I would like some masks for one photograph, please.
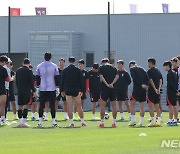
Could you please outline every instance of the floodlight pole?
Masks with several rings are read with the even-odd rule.
[[[11,49],[11,18],[10,11],[10,7],[8,7],[8,57],[10,57]]]
[[[111,47],[110,49],[111,45],[110,42],[111,44],[110,39],[110,2],[108,2],[108,57],[110,61]]]

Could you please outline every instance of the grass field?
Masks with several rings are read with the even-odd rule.
[[[180,148],[161,148],[161,141],[165,139],[173,139],[180,140],[180,126],[173,126],[169,127],[164,124],[168,118],[168,114],[166,113],[163,114],[163,122],[162,127],[151,128],[145,127],[138,128],[138,127],[129,128],[127,125],[130,121],[120,122],[117,123],[117,128],[111,128],[111,121],[112,116],[110,116],[110,119],[105,121],[105,128],[98,128],[99,121],[90,121],[91,117],[91,113],[85,113],[86,122],[88,126],[82,128],[77,126],[81,125],[79,121],[75,122],[77,128],[68,128],[69,121],[58,121],[60,128],[51,128],[51,121],[44,122],[44,128],[36,128],[37,121],[32,122],[28,121],[31,126],[30,128],[17,128],[15,124],[9,126],[5,126],[0,128],[0,154],[22,154],[20,153],[29,154],[69,154],[73,153],[84,154],[127,154],[131,153],[144,154],[144,153],[149,154],[170,154],[168,153],[179,154],[180,152]],[[144,124],[146,126],[148,123],[149,114],[147,112]],[[58,117],[61,118],[63,117],[63,113],[58,113]],[[139,136],[140,133],[146,133],[148,136]],[[9,120],[12,116],[12,112],[8,114]]]

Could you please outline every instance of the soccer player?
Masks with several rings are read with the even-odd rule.
[[[86,95],[87,91],[88,87],[87,89],[88,76],[87,72],[84,68],[84,65],[85,63],[83,59],[80,59],[78,62],[78,66],[81,71],[83,78],[82,77],[83,83],[82,91],[83,89],[81,99],[82,104],[81,102],[82,106],[83,109],[84,101],[85,100],[87,96]],[[75,104],[74,107],[74,117],[73,115],[74,119],[76,119],[75,116],[76,118],[76,113],[77,109]]]
[[[58,106],[59,102],[62,98],[63,104],[64,118],[64,120],[68,120],[69,119],[67,111],[67,106],[66,97],[64,97],[61,95],[61,91],[60,93],[56,98],[56,113],[58,109]],[[62,73],[64,69],[65,65],[65,59],[61,58],[59,61],[59,66],[58,71],[59,69],[59,76],[60,88],[61,90],[61,85]]]
[[[7,96],[5,84],[5,81],[9,82],[10,80],[9,76],[6,69],[5,70],[4,66],[6,63],[7,61],[8,63],[8,58],[6,56],[2,55],[0,58],[0,101],[1,109],[0,107],[1,121],[1,125],[6,125],[5,113],[5,109]]]
[[[130,75],[129,74],[124,68],[124,61],[122,60],[118,60],[117,63],[117,68],[119,76],[119,78],[116,84],[117,84],[116,92],[118,104],[119,104],[119,108],[120,114],[121,116],[119,120],[122,121],[124,120],[124,116],[122,102],[126,102],[125,103],[127,110],[128,114],[129,112],[129,119],[131,115],[130,110],[129,100],[128,95],[128,86],[130,85],[131,81]]]
[[[39,120],[38,127],[42,127],[43,115],[45,104],[48,100],[51,109],[52,123],[52,127],[58,127],[58,126],[55,120],[56,113],[55,108],[56,90],[58,88],[59,88],[58,76],[59,74],[58,67],[56,64],[52,63],[52,56],[50,52],[46,52],[44,56],[44,59],[45,61],[41,63],[37,66],[36,72],[37,86],[39,86],[40,96],[40,103],[39,116]]]
[[[174,126],[175,125],[176,127],[177,123],[178,112],[177,107],[177,96],[179,96],[180,94],[177,89],[178,88],[177,85],[178,81],[176,73],[173,71],[172,70],[172,63],[169,61],[167,61],[163,64],[165,71],[169,72],[167,74],[167,105],[169,109],[169,122],[168,120],[167,125],[172,126],[172,125]],[[173,115],[174,117],[174,121],[172,121],[173,119]]]
[[[148,103],[151,120],[151,123],[148,125],[149,127],[154,126],[160,126],[161,124],[161,113],[159,105],[160,101],[160,90],[162,86],[162,75],[160,71],[155,67],[156,63],[156,60],[153,58],[149,58],[148,60],[148,64],[149,70],[147,72],[149,78],[149,82],[150,84],[148,90]],[[157,121],[156,123],[156,118],[154,116],[154,107],[157,113]]]
[[[15,99],[14,88],[14,84],[15,72],[13,70],[13,65],[12,61],[11,61],[8,67],[9,68],[11,72],[10,71],[11,76],[11,80],[12,79],[9,84],[9,101],[10,101],[12,106],[13,118],[14,120],[18,120],[16,113],[16,104]]]
[[[8,122],[7,114],[9,103],[9,99],[8,101],[9,93],[9,82],[5,81],[6,92],[7,94],[6,102],[5,113],[5,117],[7,121],[8,124]],[[10,61],[11,62],[12,62],[9,57],[8,60],[4,66],[3,66],[7,71],[8,75],[10,79],[11,82],[11,72],[9,68]]]
[[[73,106],[72,102],[74,99],[74,102],[77,108],[79,116],[81,120],[82,127],[86,126],[86,124],[84,120],[83,109],[82,110],[81,98],[83,90],[83,84],[82,73],[80,69],[75,66],[75,59],[74,57],[70,57],[69,60],[69,66],[67,67],[63,70],[61,86],[62,87],[61,91],[62,91],[61,93],[63,97],[66,96],[67,108],[68,114],[70,121],[70,127],[74,127],[73,114]]]
[[[92,120],[96,120],[98,119],[95,114],[96,108],[96,102],[99,102],[101,89],[101,85],[99,73],[98,71],[99,65],[98,63],[94,63],[92,69],[88,72],[89,82],[89,91],[92,104],[92,111],[93,117],[92,115]]]
[[[101,97],[102,101],[100,103],[100,109],[101,121],[99,125],[100,128],[104,127],[104,120],[105,110],[106,104],[109,98],[112,108],[112,112],[113,118],[112,127],[116,127],[116,118],[117,114],[116,105],[116,97],[115,84],[119,77],[118,72],[117,74],[117,69],[110,64],[108,60],[104,65],[100,66],[99,70],[100,78],[102,82],[101,88]]]
[[[18,106],[19,104],[18,112],[18,116],[20,121],[18,126],[23,127],[27,127],[29,126],[26,122],[27,117],[28,113],[28,103],[30,102],[30,98],[32,91],[34,96],[35,94],[35,89],[33,80],[33,76],[32,71],[29,70],[30,60],[27,58],[26,57],[23,61],[23,66],[19,68],[16,72],[16,82],[18,93]]]
[[[144,110],[144,104],[146,100],[146,91],[148,87],[148,77],[146,71],[141,67],[137,65],[135,61],[130,61],[129,65],[130,71],[131,76],[133,81],[133,90],[131,98],[130,106],[131,114],[131,120],[129,124],[129,126],[134,126],[136,125],[135,120],[135,106],[136,102],[139,102],[140,104],[140,120],[138,124],[140,126],[142,126],[144,118],[145,111]]]
[[[172,70],[176,73],[177,77],[178,78],[179,78],[178,71],[179,66],[178,65],[178,59],[179,58],[175,57],[171,59],[172,66]],[[178,96],[177,99],[177,108],[179,111],[179,105]],[[178,124],[180,122],[179,119],[180,118],[177,118]]]

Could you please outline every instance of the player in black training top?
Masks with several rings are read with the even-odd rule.
[[[85,100],[87,96],[86,95],[87,91],[88,87],[87,89],[88,76],[88,72],[84,69],[84,65],[85,63],[83,59],[80,59],[78,62],[78,66],[81,71],[82,75],[82,82],[83,80],[82,84],[83,82],[82,89],[81,103],[82,101],[81,105],[82,103],[82,109],[84,104],[84,100]],[[75,104],[74,106],[74,113],[73,118],[76,119],[77,119],[76,115],[77,109]]]
[[[177,83],[178,83],[177,75],[176,74],[172,69],[172,63],[169,61],[165,61],[163,65],[165,70],[166,71],[168,72],[167,77],[167,105],[169,109],[169,122],[168,120],[167,125],[172,126],[177,125],[178,110],[177,109],[177,95],[178,97],[180,93],[179,93],[177,89],[178,89]],[[174,115],[174,121],[172,121],[173,117]]]
[[[6,124],[5,113],[6,100],[7,98],[6,94],[5,81],[9,82],[10,80],[9,76],[8,75],[7,70],[3,67],[6,63],[8,60],[9,59],[5,56],[3,54],[0,58],[0,104],[1,108],[0,109],[1,121],[1,125],[5,125]]]
[[[14,120],[18,120],[16,113],[16,105],[15,101],[14,86],[14,79],[16,74],[15,73],[13,70],[13,62],[10,62],[9,66],[7,67],[9,68],[11,72],[10,71],[11,76],[11,80],[12,79],[9,84],[9,101],[11,102],[13,115],[14,117],[13,118]]]
[[[60,83],[60,93],[56,98],[56,111],[57,113],[59,103],[62,98],[63,106],[64,116],[64,120],[68,120],[69,118],[67,112],[67,106],[66,97],[63,97],[61,94],[61,87],[62,73],[64,69],[65,65],[65,59],[61,58],[59,61],[59,69],[58,67],[59,72],[59,76],[57,77],[60,79],[58,79]],[[56,121],[57,119],[57,114],[56,116]]]
[[[62,78],[61,87],[62,87],[61,91],[62,91],[61,93],[63,97],[66,96],[67,108],[68,114],[70,121],[71,122],[70,127],[74,127],[73,114],[73,106],[72,101],[74,101],[78,111],[79,115],[80,119],[81,117],[81,122],[82,126],[86,126],[86,124],[84,120],[84,117],[81,102],[82,90],[83,92],[82,85],[83,87],[82,78],[82,74],[80,69],[75,66],[75,59],[74,57],[70,57],[69,60],[69,66],[64,69],[62,74]]]
[[[105,110],[106,104],[108,100],[109,99],[112,106],[112,110],[113,120],[112,127],[116,127],[116,118],[117,114],[116,107],[116,95],[115,84],[119,77],[117,71],[117,69],[110,64],[108,59],[108,61],[104,65],[100,66],[99,70],[100,78],[102,83],[101,88],[101,97],[102,101],[100,103],[100,107],[101,121],[99,125],[99,127],[104,127],[104,120]]]
[[[140,104],[140,120],[138,125],[141,126],[142,126],[144,118],[145,111],[144,110],[144,104],[146,100],[146,91],[148,87],[148,77],[146,71],[141,67],[137,65],[135,61],[131,61],[129,64],[130,72],[133,82],[133,91],[132,93],[130,106],[131,108],[131,123],[130,121],[129,126],[134,126],[135,124],[135,106],[136,102],[139,102]]]
[[[23,66],[19,68],[16,72],[16,82],[18,93],[18,106],[19,104],[18,112],[18,116],[20,121],[19,124],[20,127],[27,127],[29,126],[26,122],[27,117],[28,113],[28,104],[31,100],[31,95],[33,91],[33,96],[35,96],[35,90],[33,78],[33,74],[31,70],[29,70],[30,60],[26,58],[25,58],[23,62]]]
[[[93,117],[92,115],[92,120],[96,120],[98,119],[95,114],[96,106],[96,102],[99,102],[101,89],[101,85],[99,73],[98,71],[99,65],[98,63],[94,63],[92,68],[88,73],[89,82],[89,86],[87,85],[88,87],[92,104],[92,111]]]
[[[160,103],[160,90],[162,86],[162,75],[160,71],[155,67],[156,63],[156,60],[153,58],[149,58],[148,60],[148,64],[149,70],[147,72],[149,78],[149,82],[148,95],[148,103],[151,120],[151,123],[148,125],[149,127],[154,126],[160,126],[161,124],[161,113],[159,105]],[[157,113],[157,123],[154,115],[154,107]]]
[[[117,100],[118,101],[120,114],[121,116],[119,120],[122,121],[124,120],[124,116],[122,102],[125,102],[126,107],[129,114],[129,119],[131,114],[130,112],[130,108],[128,94],[128,86],[130,85],[131,81],[130,75],[129,74],[124,68],[124,61],[122,60],[118,60],[117,63],[117,68],[119,76],[119,79],[118,79],[116,84],[117,86],[116,90]]]

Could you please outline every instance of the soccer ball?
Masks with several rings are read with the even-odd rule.
[[[105,119],[109,119],[109,113],[105,113],[104,117]]]

